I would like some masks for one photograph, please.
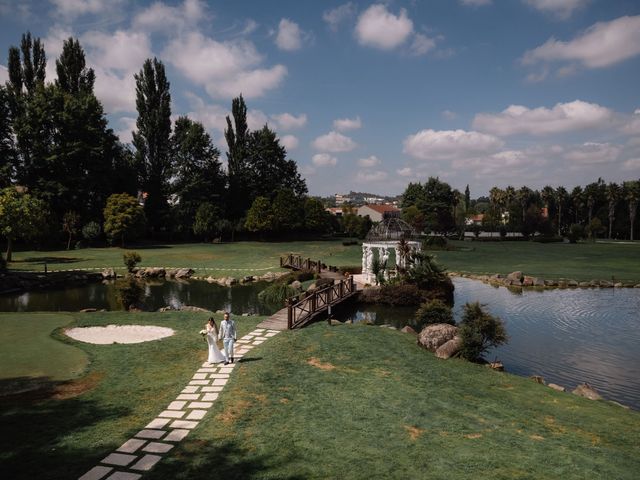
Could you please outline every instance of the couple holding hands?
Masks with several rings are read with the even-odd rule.
[[[210,317],[206,325],[206,338],[208,345],[208,363],[219,363],[224,362],[225,365],[234,362],[234,344],[237,338],[235,322],[231,320],[228,312],[225,312],[223,321],[221,322],[219,331],[213,317]],[[219,339],[223,341],[224,351],[223,355],[215,341]]]

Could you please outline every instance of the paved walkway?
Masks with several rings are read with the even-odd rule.
[[[234,369],[239,367],[237,363],[227,365],[219,364],[213,365],[205,363],[196,372],[189,383],[173,401],[141,430],[106,457],[96,466],[80,477],[79,480],[137,480],[146,472],[150,470],[197,426],[206,415],[222,391]],[[280,332],[270,329],[257,328],[236,342],[235,354],[236,362],[252,349]]]

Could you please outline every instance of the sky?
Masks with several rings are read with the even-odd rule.
[[[366,1],[238,0],[232,1],[0,0],[0,83],[7,81],[7,52],[27,30],[44,41],[47,58],[47,80],[55,80],[55,61],[69,35],[78,38],[96,75],[95,92],[104,105],[111,127],[124,142],[130,142],[136,119],[134,76],[147,58],[157,57],[164,63],[171,86],[173,116],[186,115],[204,124],[221,152],[228,150],[223,135],[233,96],[244,95],[251,130],[268,124],[277,134],[307,183],[310,194],[323,196],[359,191],[388,195],[401,194],[409,182],[422,182],[434,175],[462,192],[468,183],[473,197],[487,194],[492,186],[564,187],[570,189],[602,178],[607,182],[640,179],[640,3],[636,0],[412,0]]]

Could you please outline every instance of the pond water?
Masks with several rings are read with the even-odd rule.
[[[507,371],[524,376],[542,375],[546,380],[572,389],[579,383],[588,382],[606,397],[640,410],[640,289],[573,289],[514,292],[502,287],[498,288],[473,280],[459,278],[455,280],[455,316],[459,321],[464,303],[479,301],[487,305],[487,309],[504,320],[510,338],[508,344],[493,350],[485,357],[490,360],[497,358],[503,362]],[[230,310],[236,313],[272,314],[275,309],[261,304],[256,296],[268,284],[255,283],[228,288],[200,281],[185,282],[161,281],[147,284],[145,302],[148,309],[153,310],[166,306],[194,305],[212,310]],[[117,310],[121,308],[115,300],[115,285],[98,283],[59,291],[34,292],[0,296],[0,311],[76,311],[86,308]],[[337,318],[358,322],[368,318],[377,324],[390,324],[401,327],[411,322],[415,309],[382,307],[369,305],[351,305],[334,312]]]

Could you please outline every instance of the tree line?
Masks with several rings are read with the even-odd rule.
[[[307,197],[307,186],[277,135],[267,124],[253,132],[247,126],[247,107],[241,94],[232,101],[231,116],[226,117],[227,169],[220,162],[220,152],[202,124],[184,116],[171,121],[171,92],[163,63],[155,58],[146,60],[135,77],[137,118],[131,146],[123,144],[109,126],[104,109],[94,92],[95,72],[86,65],[84,50],[76,38],[64,40],[61,56],[55,60],[57,77],[48,83],[45,73],[47,60],[43,42],[26,32],[18,46],[10,47],[8,55],[8,82],[0,87],[0,197],[0,232],[8,241],[8,257],[14,240],[22,239],[43,244],[71,243],[82,237],[87,241],[106,235],[109,240],[119,244],[126,238],[142,236],[155,240],[175,240],[232,236],[239,231],[253,231],[257,226],[246,218],[254,202],[268,202],[275,218],[309,212],[315,219],[296,218],[293,225],[281,222],[273,231],[292,228],[316,230],[331,227],[321,203]],[[282,212],[277,209],[287,206],[288,212]],[[301,210],[291,205],[304,205]]]
[[[584,186],[576,186],[570,190],[562,186],[555,187],[547,186],[539,190],[523,186],[517,189],[512,186],[491,188],[489,196],[472,199],[468,184],[463,194],[437,178],[431,177],[424,183],[410,183],[402,196],[403,218],[415,227],[416,231],[431,231],[439,233],[453,233],[457,231],[485,229],[489,231],[520,232],[526,237],[536,234],[548,237],[567,237],[571,239],[605,237],[611,239],[638,239],[638,228],[635,221],[640,194],[640,180],[607,183],[601,178]],[[465,218],[482,213],[482,226],[465,226]]]

